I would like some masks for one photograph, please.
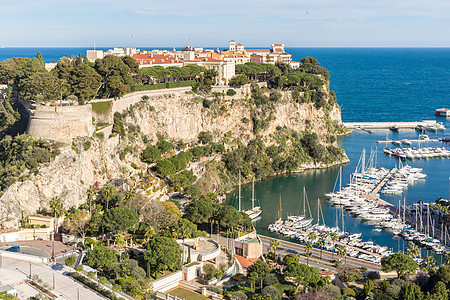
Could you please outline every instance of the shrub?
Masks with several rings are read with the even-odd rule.
[[[339,299],[341,295],[341,290],[338,286],[332,285],[325,285],[327,286],[323,287],[323,291],[324,291],[328,294],[334,299]]]
[[[385,290],[386,293],[390,296],[395,299],[399,299],[398,298],[400,294],[401,288],[400,286],[391,284],[392,285],[387,286]]]
[[[369,280],[370,279],[371,280],[380,279],[380,275],[379,273],[375,271],[370,271],[372,272],[369,272],[367,276]]]
[[[267,286],[263,288],[261,293],[263,294],[261,295],[268,295],[270,296],[272,300],[280,300],[281,298],[281,294],[279,290],[273,286]]]
[[[233,89],[228,89],[226,94],[229,96],[234,96],[236,93],[237,92]]]
[[[96,277],[96,273],[93,271],[89,271],[87,275],[88,277],[92,279]]]
[[[206,288],[206,289],[213,292],[218,294],[222,294],[223,290],[222,292],[222,289],[216,286],[209,285],[204,287]]]
[[[104,277],[100,277],[98,281],[99,281],[100,284],[106,285],[108,282],[108,280]]]
[[[83,147],[86,152],[91,146],[91,142],[89,141],[87,141],[83,143]]]
[[[78,272],[84,271],[83,270],[83,266],[81,265],[77,265],[79,266],[76,266],[75,270]]]
[[[276,275],[277,274],[269,273],[263,280],[264,286],[268,286],[273,285],[279,283],[279,281]]]
[[[246,300],[247,298],[247,297],[244,293],[240,291],[235,291],[237,292],[233,292],[230,297],[231,300]]]
[[[347,296],[355,297],[356,295],[355,291],[353,289],[349,288],[343,288],[341,291],[341,292],[344,297]]]
[[[65,264],[68,266],[73,266],[76,260],[77,259],[73,256],[69,256],[69,257],[65,259]]]

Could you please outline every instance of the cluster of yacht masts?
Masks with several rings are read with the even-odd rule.
[[[282,220],[281,215],[281,203],[279,213],[280,219],[276,222],[268,226],[268,230],[285,236],[294,239],[296,239],[303,243],[309,242],[313,245],[319,246],[319,241],[323,240],[324,243],[322,247],[330,251],[337,251],[339,245],[344,246],[348,256],[365,260],[376,264],[380,264],[382,256],[386,256],[392,253],[388,248],[376,244],[371,241],[363,241],[361,238],[361,233],[352,234],[344,230],[344,216],[342,213],[342,231],[339,227],[338,222],[338,215],[336,215],[336,227],[329,227],[325,225],[321,204],[319,199],[317,199],[317,212],[316,217],[312,216],[310,207],[305,188],[303,191],[303,196],[299,204],[299,208],[296,215],[288,216],[286,220]],[[300,211],[303,206],[303,212]],[[317,221],[313,224],[316,219]]]
[[[385,148],[384,153],[404,159],[419,159],[440,158],[450,158],[450,151],[443,147],[429,147],[417,148],[411,147],[413,148],[395,148],[391,149]]]
[[[398,212],[399,216],[403,221],[405,223],[413,223],[413,227],[404,227],[400,234],[406,241],[414,242],[420,246],[438,253],[450,253],[450,248],[447,244],[448,240],[448,233],[447,228],[442,221],[440,231],[435,225],[435,220],[432,216],[435,212],[430,209],[430,204],[421,202],[409,206],[403,205],[403,209],[400,208]],[[441,214],[438,210],[436,213]],[[409,221],[407,216],[407,214],[409,217]],[[403,217],[402,214],[402,209],[403,211]]]

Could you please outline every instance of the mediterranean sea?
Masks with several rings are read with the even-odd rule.
[[[450,48],[286,48],[286,52],[291,53],[294,60],[299,61],[302,57],[311,56],[317,58],[321,65],[329,70],[331,77],[331,89],[336,92],[338,102],[342,109],[342,118],[344,122],[406,121],[437,120],[444,123],[448,130],[440,134],[429,133],[430,138],[445,136],[450,130],[450,120],[435,117],[435,108],[450,107],[450,86],[448,82],[450,75]],[[334,226],[338,209],[330,205],[322,195],[332,190],[340,167],[335,167],[323,170],[311,170],[296,174],[272,177],[262,182],[255,183],[255,195],[263,210],[261,217],[256,223],[257,231],[262,234],[272,235],[267,229],[268,225],[277,219],[279,200],[281,195],[283,215],[297,213],[303,187],[306,188],[312,212],[316,211],[318,198],[321,204],[327,225]],[[410,166],[423,168],[428,177],[405,190],[403,196],[380,196],[385,200],[396,205],[405,197],[407,205],[418,201],[431,202],[440,197],[449,198],[450,159],[408,160]],[[377,130],[372,134],[356,131],[348,136],[339,138],[338,142],[352,161],[343,167],[343,184],[348,183],[350,174],[354,171],[363,147],[368,152],[377,147],[377,165],[392,169],[399,162],[392,157],[386,156],[383,152],[383,144],[377,144],[376,140],[392,139],[417,138],[418,134],[412,130],[401,130],[395,133],[384,130]],[[361,232],[363,238],[389,247],[396,251],[404,249],[406,242],[386,231],[377,232],[370,226],[357,219],[345,214],[345,225],[347,230],[353,233]],[[56,61],[66,55],[85,55],[86,48],[0,48],[0,61],[13,57],[34,57],[37,51],[41,52],[46,62]],[[250,208],[251,185],[242,185],[242,205],[244,209]],[[228,195],[227,202],[235,205],[236,192]],[[450,149],[446,144],[436,143],[429,146],[442,146]]]

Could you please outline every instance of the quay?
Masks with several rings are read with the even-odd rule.
[[[343,123],[345,127],[352,130],[353,129],[359,130],[382,129],[388,129],[393,126],[397,126],[400,129],[413,129],[417,126],[419,125],[426,126],[436,124],[436,120],[424,120],[420,122],[345,122]]]
[[[440,142],[443,140],[439,139],[421,139],[417,140],[409,140],[410,142],[415,143],[433,142]],[[397,142],[402,143],[400,140],[396,141],[397,140],[380,140],[376,142],[379,143],[383,143],[388,144],[393,142]]]
[[[375,188],[368,194],[370,195],[374,195],[374,196],[380,192],[381,190],[394,175],[398,170],[395,166],[379,183],[379,184],[375,186]]]

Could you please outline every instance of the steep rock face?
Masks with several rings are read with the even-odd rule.
[[[145,104],[133,109],[127,118],[127,122],[140,126],[141,132],[149,136],[156,142],[158,133],[166,133],[168,137],[177,140],[193,141],[197,139],[199,133],[203,131],[211,131],[218,139],[227,133],[231,133],[232,137],[245,140],[255,137],[251,120],[254,115],[258,113],[258,109],[249,105],[248,100],[234,97],[224,96],[211,108],[204,108],[202,103],[189,94],[181,95],[172,95],[164,97],[153,98]],[[258,132],[263,136],[270,136],[278,126],[284,127],[301,132],[306,129],[308,122],[310,130],[314,132],[321,138],[324,134],[328,134],[327,123],[326,119],[337,124],[341,124],[341,113],[338,104],[333,105],[331,110],[327,113],[322,109],[317,109],[313,103],[296,103],[291,100],[290,92],[282,92],[283,100],[275,105],[273,112],[274,118],[265,130]]]
[[[116,155],[112,155],[115,151],[118,141],[117,137],[103,142],[99,141],[92,142],[92,146],[86,151],[81,150],[77,152],[68,147],[61,149],[61,154],[57,156],[53,162],[47,167],[42,167],[37,175],[31,175],[29,180],[22,182],[17,182],[7,189],[0,199],[0,224],[5,228],[17,226],[22,214],[26,216],[35,212],[41,208],[49,208],[49,203],[51,198],[57,196],[61,198],[65,209],[82,204],[86,198],[86,191],[90,185],[96,182],[103,184],[112,179],[120,175],[120,170],[121,164]]]

